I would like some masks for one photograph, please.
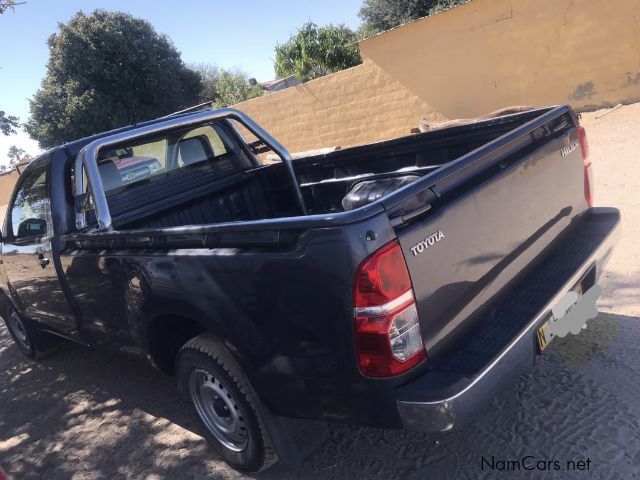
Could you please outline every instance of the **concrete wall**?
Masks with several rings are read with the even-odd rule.
[[[361,42],[360,47],[363,57],[369,58],[437,111],[450,118],[477,116],[510,105],[542,105],[568,103],[580,108],[640,100],[640,2],[635,0],[474,0],[472,2],[439,15],[424,19]]]

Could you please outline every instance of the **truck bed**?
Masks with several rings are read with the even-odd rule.
[[[106,194],[115,226],[125,230],[186,226],[292,217],[301,215],[287,182],[284,165],[276,163],[222,176],[212,163],[161,176],[135,188],[128,187]],[[359,182],[380,182],[379,191],[374,198],[378,200],[396,189],[382,185],[385,179],[402,177],[414,180],[430,175],[476,149],[483,146],[545,113],[549,109],[542,109],[437,131],[424,133],[384,142],[341,150],[327,154],[294,160],[294,167],[308,212],[312,215],[333,214],[344,212],[343,200]]]

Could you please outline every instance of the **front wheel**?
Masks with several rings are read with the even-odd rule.
[[[23,354],[27,357],[32,359],[36,357],[36,346],[35,331],[22,318],[15,309],[10,307],[5,318],[5,323],[9,332],[15,343]]]
[[[258,400],[243,372],[222,344],[213,337],[205,333],[187,342],[180,350],[176,359],[176,367],[179,389],[190,401],[208,442],[223,456],[227,463],[240,471],[255,472],[266,470],[278,460],[272,447],[258,407]]]
[[[32,359],[42,359],[50,353],[54,351],[61,341],[57,336],[40,330],[34,327],[28,320],[23,318],[12,306],[9,306],[3,316],[7,328],[16,345],[25,356]]]

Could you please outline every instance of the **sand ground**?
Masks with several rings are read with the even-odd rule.
[[[511,478],[640,478],[640,360],[637,353],[640,340],[640,177],[638,166],[640,147],[640,104],[627,106],[598,120],[595,112],[582,115],[589,134],[596,177],[596,204],[620,207],[624,216],[623,237],[602,279],[604,290],[599,315],[582,335],[555,342],[532,373],[494,403],[489,411],[470,427],[436,440],[429,435],[331,425],[330,438],[324,447],[308,459],[302,471],[291,471],[279,465],[257,479],[390,478],[442,479]],[[12,344],[3,325],[0,329],[0,463],[17,479],[102,479],[245,478],[222,463],[199,436],[177,395],[172,380],[133,360],[68,345],[39,364],[25,360]],[[483,465],[481,459],[516,460],[530,454],[537,460],[557,460],[564,470],[567,461],[590,460],[589,471],[496,472]]]

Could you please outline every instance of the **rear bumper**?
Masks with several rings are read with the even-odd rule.
[[[579,225],[566,234],[558,247],[554,248],[513,290],[506,299],[504,295],[498,305],[486,318],[481,319],[460,350],[439,362],[418,379],[398,389],[396,396],[397,407],[403,426],[408,430],[444,432],[460,427],[474,420],[499,392],[511,385],[523,374],[532,369],[537,356],[536,331],[548,316],[551,309],[578,282],[594,269],[597,280],[620,235],[620,215],[618,209],[594,208],[585,214]],[[495,339],[510,329],[513,333],[506,339]]]

